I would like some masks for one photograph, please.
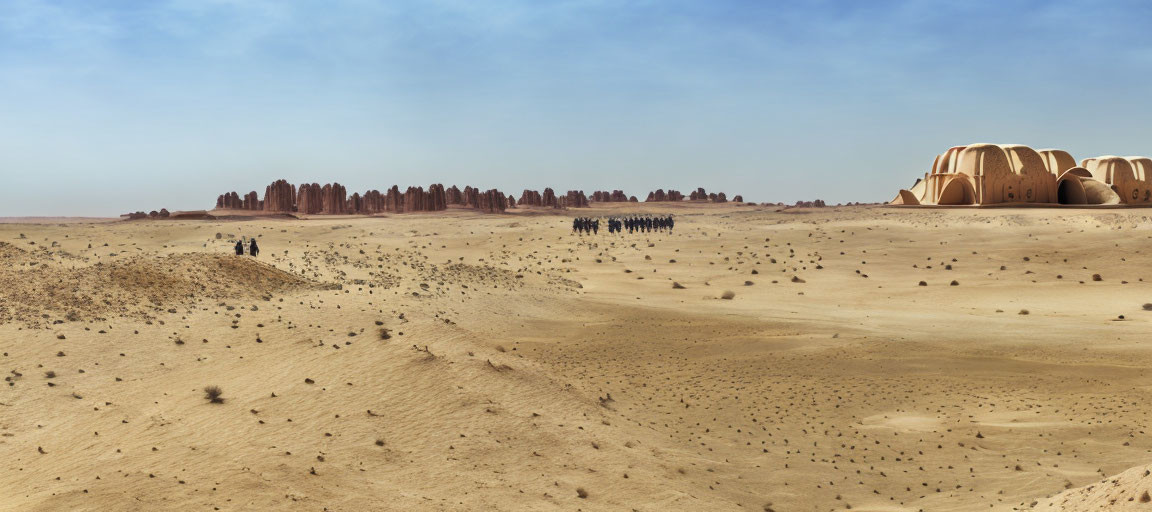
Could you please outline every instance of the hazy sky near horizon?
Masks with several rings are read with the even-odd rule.
[[[606,1],[456,0],[400,1],[157,0],[5,0],[0,3],[0,215],[114,215],[134,210],[211,208],[220,192],[259,190],[278,177],[297,183],[339,181],[351,191],[436,183],[493,187],[518,195],[522,189],[619,189],[642,198],[654,188],[689,190],[699,186],[756,201],[883,201],[912,184],[947,146],[981,141],[1063,148],[1080,158],[1102,154],[1152,154],[1149,93],[1152,80],[1152,3],[1133,1]]]

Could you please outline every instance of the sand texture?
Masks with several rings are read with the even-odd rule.
[[[0,222],[0,372],[0,510],[254,510],[349,511],[392,510],[724,510],[743,511],[1152,510],[1152,438],[1146,435],[1152,374],[1152,230],[1145,210],[940,210],[862,207],[780,209],[729,204],[596,203],[588,210],[521,209],[500,216],[462,210],[378,216],[112,222],[29,220]],[[572,217],[638,212],[674,214],[675,232],[580,236],[571,233]],[[260,258],[232,256],[235,239],[259,237]],[[205,397],[208,385],[223,391],[215,403]]]

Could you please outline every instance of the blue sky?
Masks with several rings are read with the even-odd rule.
[[[219,192],[260,190],[273,180],[341,182],[351,191],[434,183],[495,187],[518,195],[521,189],[620,189],[641,197],[654,188],[721,190],[761,202],[821,198],[830,202],[888,200],[927,170],[935,154],[952,145],[981,141],[1063,148],[1077,156],[1150,154],[1152,4],[1143,2],[935,1],[487,1],[3,0],[0,9],[0,215],[113,215],[133,210],[210,208]]]

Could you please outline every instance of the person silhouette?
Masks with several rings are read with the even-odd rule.
[[[260,250],[257,244],[256,239],[251,239],[249,246],[249,251],[250,255],[254,257],[258,256],[259,250]]]
[[[241,240],[237,240],[234,248],[235,250],[235,254],[238,255],[242,255],[244,254],[244,250],[243,241]]]

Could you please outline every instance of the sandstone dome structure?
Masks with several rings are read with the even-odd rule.
[[[1025,145],[979,143],[953,147],[936,157],[930,171],[909,189],[901,189],[890,205],[997,205],[1006,206],[1057,205],[1152,205],[1152,158],[1104,156],[1082,160],[1079,165],[1068,152],[1057,149],[1035,150]]]

